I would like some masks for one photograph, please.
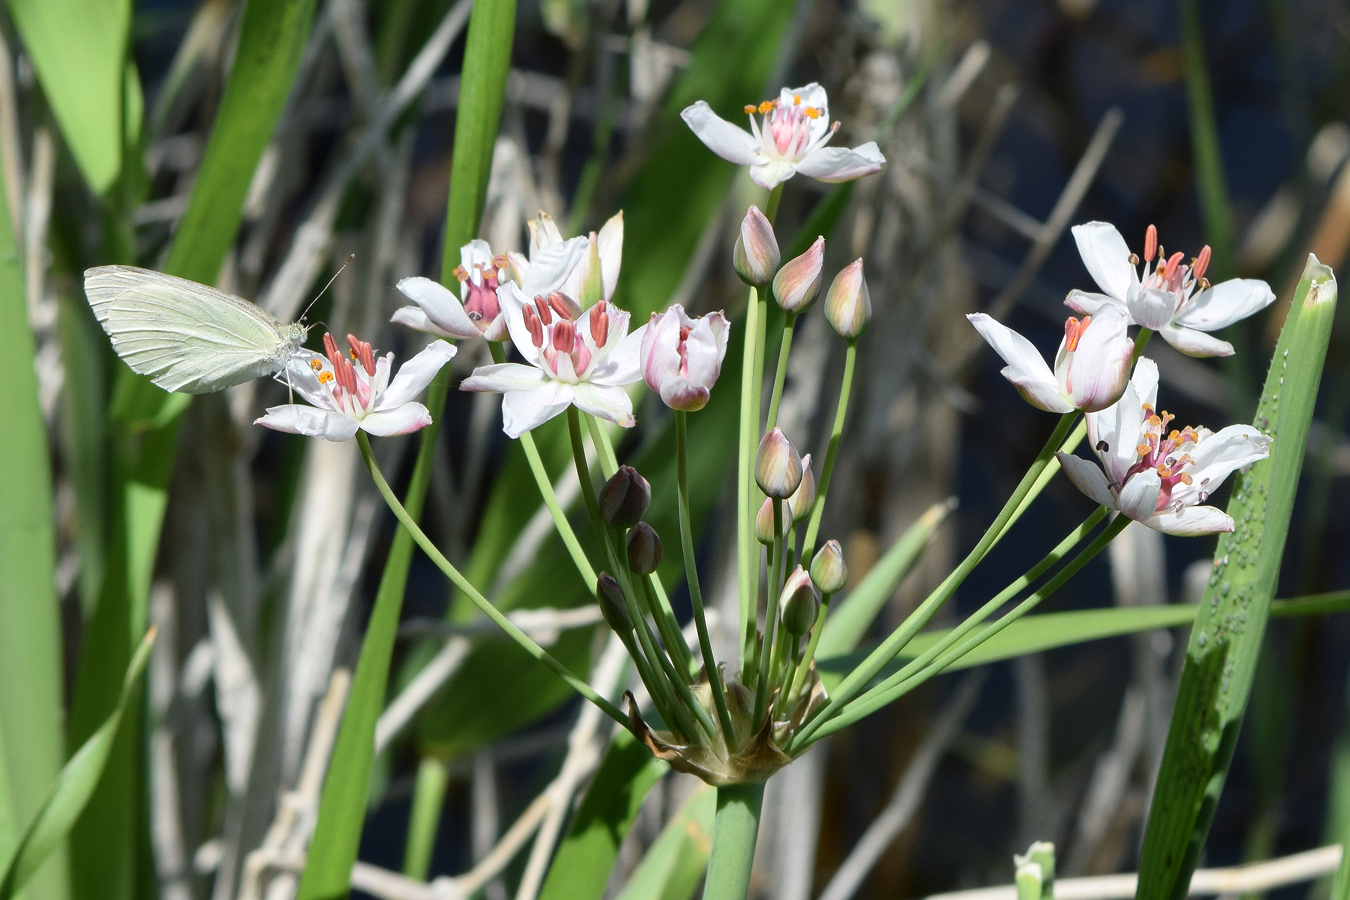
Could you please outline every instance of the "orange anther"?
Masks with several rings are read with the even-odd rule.
[[[322,371],[317,375],[317,380],[322,384],[327,384],[335,379],[332,372]]]
[[[761,115],[766,115],[774,109],[777,104],[777,101],[767,100],[759,104],[758,110]]]
[[[758,107],[752,104],[744,105],[744,112],[747,114],[753,114],[757,111]]]
[[[1086,330],[1091,320],[1091,316],[1086,316],[1081,320],[1075,317],[1069,317],[1065,323],[1065,347],[1068,352],[1076,351],[1079,341]]]

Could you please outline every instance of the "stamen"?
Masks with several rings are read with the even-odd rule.
[[[561,321],[552,328],[552,345],[555,350],[561,353],[571,353],[576,343],[575,327],[571,321]]]
[[[462,264],[452,269],[452,274],[459,282],[463,283],[469,279],[469,274]]]
[[[527,305],[523,307],[523,317],[526,327],[530,334],[533,345],[537,348],[542,348],[544,344],[544,339],[543,326],[533,306]]]
[[[322,363],[317,359],[311,359],[309,364],[311,369],[316,372],[322,372]]]
[[[326,354],[335,369],[339,362],[343,361],[336,341],[330,333],[325,333],[323,337],[323,342]]]
[[[801,102],[801,98],[799,94],[795,94],[793,100],[795,106],[799,106]]]
[[[1069,317],[1065,323],[1065,345],[1068,352],[1076,351],[1079,341],[1086,330],[1091,320],[1091,316],[1086,316],[1081,320],[1075,317]]]
[[[609,320],[606,301],[601,300],[590,310],[589,321],[590,332],[597,348],[604,347],[607,342],[609,326]]]
[[[1155,225],[1150,224],[1146,231],[1144,257],[1145,261],[1149,262],[1153,261],[1158,250],[1158,233]]]
[[[353,334],[348,334],[347,339],[352,351],[353,358],[360,361],[367,374],[372,377],[376,371],[372,345],[357,338]]]
[[[1131,253],[1128,259],[1129,264],[1133,267],[1137,267],[1140,263],[1140,259],[1137,254]]]
[[[1146,443],[1142,443],[1136,446],[1136,454],[1142,457],[1146,456],[1151,452],[1152,448],[1150,444]]]
[[[749,104],[744,106],[744,112],[747,114],[754,114],[758,109],[757,105]]]
[[[548,304],[542,295],[537,295],[534,300],[534,303],[541,321],[544,326],[552,325],[553,317]]]
[[[1192,268],[1193,277],[1199,281],[1203,281],[1203,277],[1210,263],[1212,254],[1212,250],[1209,245],[1205,245],[1200,252],[1199,256],[1194,260]]]
[[[1164,269],[1163,276],[1165,280],[1170,281],[1175,275],[1184,258],[1184,254],[1179,250],[1167,259]]]
[[[559,291],[551,291],[547,299],[549,305],[558,315],[561,319],[575,321],[579,316],[581,312],[580,306],[573,300],[565,294]]]
[[[761,115],[766,115],[774,109],[777,105],[778,101],[774,100],[767,100],[760,103],[758,107],[758,110]]]
[[[332,372],[326,371],[320,371],[317,377],[318,382],[325,385],[335,380]]]
[[[823,112],[821,109],[813,107],[805,107],[803,110],[804,115],[813,120],[822,116]]]

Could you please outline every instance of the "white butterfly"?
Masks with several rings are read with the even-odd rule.
[[[85,288],[89,303],[119,356],[137,373],[148,376],[162,389],[196,394],[213,392],[282,370],[306,341],[308,327],[300,323],[286,324],[252,303],[217,289],[152,270],[118,265],[92,268],[85,271]]]

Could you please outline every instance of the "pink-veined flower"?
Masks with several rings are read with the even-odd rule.
[[[696,319],[689,317],[681,305],[673,305],[664,312],[652,314],[641,345],[641,367],[646,383],[670,408],[686,411],[697,411],[707,404],[712,387],[718,378],[727,349],[730,325],[722,312],[714,312]]]
[[[560,292],[528,298],[511,282],[499,294],[511,339],[528,364],[502,363],[477,368],[461,386],[461,390],[503,393],[503,431],[514,439],[573,406],[627,428],[634,424],[631,401],[623,386],[641,379],[640,348],[646,325],[629,334],[629,313],[602,300],[585,312],[570,298]]]
[[[492,341],[505,341],[508,336],[498,295],[501,285],[510,278],[516,280],[529,296],[560,290],[581,262],[588,246],[585,238],[560,241],[531,252],[528,260],[519,254],[494,256],[485,241],[476,239],[461,247],[461,264],[452,271],[460,286],[460,296],[436,281],[423,277],[404,278],[398,283],[397,288],[417,305],[402,307],[393,314],[392,321],[436,336],[465,339],[481,336]]]
[[[577,241],[583,248],[577,264],[560,284],[548,289],[559,291],[576,300],[583,309],[588,309],[600,300],[611,301],[615,291],[621,268],[624,227],[623,212],[619,211],[607,221],[598,232],[565,241],[552,217],[542,211],[528,223],[530,234],[530,261],[559,244]],[[531,263],[521,253],[513,252],[505,256],[526,297],[549,293],[545,290],[530,290],[525,276]]]
[[[354,437],[358,429],[380,436],[414,433],[432,422],[428,409],[415,399],[456,352],[456,348],[443,340],[434,341],[404,364],[392,379],[393,353],[376,358],[370,344],[347,335],[353,359],[344,358],[331,334],[324,334],[325,355],[301,350],[288,363],[284,378],[311,405],[289,404],[268,408],[266,415],[256,420],[255,424],[274,429],[332,441],[345,441]]]
[[[1142,264],[1115,227],[1106,222],[1091,222],[1071,228],[1084,264],[1103,293],[1071,291],[1065,302],[1080,314],[1094,314],[1107,305],[1126,311],[1133,323],[1156,331],[1169,343],[1185,354],[1203,357],[1232,355],[1232,345],[1208,334],[1232,324],[1270,305],[1275,296],[1266,281],[1234,278],[1213,286],[1204,278],[1212,253],[1207,245],[1187,264],[1181,251],[1166,257],[1153,225],[1147,228]]]
[[[1116,402],[1126,387],[1133,344],[1127,334],[1128,319],[1115,307],[1103,306],[1097,314],[1080,319],[1070,317],[1065,324],[1065,335],[1057,352],[1053,372],[1029,340],[983,313],[967,316],[982,336],[1008,365],[1001,372],[1033,406],[1047,411],[1065,413],[1075,410],[1100,410]]]
[[[828,141],[838,129],[839,123],[830,123],[826,90],[814,82],[800,88],[782,89],[779,99],[744,107],[750,123],[749,132],[717,116],[705,101],[699,101],[683,110],[682,117],[700,140],[716,154],[733,163],[749,166],[751,178],[760,186],[770,189],[800,173],[825,182],[840,182],[856,179],[879,171],[886,161],[875,143],[870,141],[856,148],[826,147]]]
[[[1223,510],[1203,504],[1233,471],[1268,456],[1271,439],[1250,425],[1231,425],[1216,433],[1203,428],[1168,429],[1173,417],[1165,411],[1156,411],[1158,371],[1154,361],[1141,357],[1121,400],[1109,409],[1086,414],[1088,436],[1101,465],[1064,452],[1057,454],[1067,476],[1088,497],[1156,530],[1175,535],[1190,536],[1232,531],[1234,522]]]

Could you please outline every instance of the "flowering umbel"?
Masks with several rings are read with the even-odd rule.
[[[407,362],[391,380],[393,353],[376,358],[370,344],[348,334],[352,359],[344,358],[331,334],[324,334],[325,355],[303,350],[292,358],[284,375],[294,390],[312,405],[290,404],[272,407],[254,423],[272,429],[335,441],[350,440],[359,429],[375,435],[397,435],[416,431],[431,423],[430,411],[414,399],[425,389],[443,366],[455,355],[456,349],[444,341],[435,341]]]
[[[1187,264],[1181,251],[1167,257],[1158,240],[1156,227],[1150,225],[1146,233],[1143,260],[1131,253],[1117,229],[1106,222],[1090,222],[1071,229],[1084,263],[1103,293],[1072,291],[1065,302],[1078,313],[1092,315],[1109,305],[1127,313],[1133,323],[1156,331],[1178,350],[1196,357],[1232,355],[1232,345],[1209,334],[1249,316],[1273,302],[1275,296],[1266,282],[1252,279],[1232,279],[1212,286],[1205,277],[1212,256],[1208,245]]]
[[[1156,364],[1142,357],[1120,401],[1109,409],[1087,414],[1088,437],[1102,467],[1062,451],[1057,455],[1069,479],[1090,498],[1156,530],[1185,537],[1233,530],[1234,522],[1224,511],[1203,504],[1234,470],[1267,457],[1271,439],[1249,425],[1232,425],[1216,433],[1203,428],[1168,429],[1173,417],[1165,411],[1156,411],[1158,376]]]
[[[749,166],[751,178],[761,187],[771,189],[799,173],[827,182],[849,181],[879,171],[886,161],[873,141],[852,149],[824,146],[839,128],[838,122],[830,123],[826,90],[814,82],[800,88],[783,88],[778,99],[744,107],[751,127],[748,132],[717,116],[705,101],[699,101],[683,110],[681,116],[702,142],[718,155],[733,163]]]
[[[1117,402],[1125,388],[1134,344],[1127,335],[1128,320],[1122,312],[1112,306],[1102,306],[1095,315],[1079,319],[1071,317],[1065,322],[1065,333],[1056,356],[1053,373],[1029,340],[983,313],[966,316],[979,332],[1008,365],[1001,372],[1033,406],[1047,411],[1065,413],[1075,410],[1098,411]]]

